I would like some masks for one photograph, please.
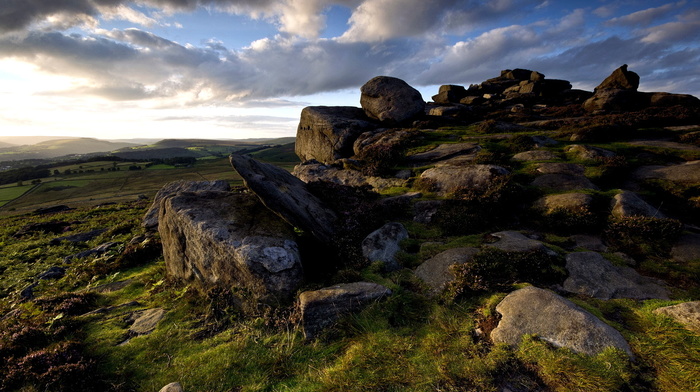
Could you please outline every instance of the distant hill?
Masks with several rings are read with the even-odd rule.
[[[4,142],[0,141],[0,148],[4,148],[15,147],[17,146],[14,144]]]
[[[120,158],[132,160],[144,160],[163,159],[187,157],[199,158],[210,155],[209,153],[200,151],[192,150],[186,148],[174,147],[165,147],[163,148],[146,148],[124,149],[115,152],[111,154]]]
[[[64,139],[43,141],[39,143],[31,145],[13,146],[0,148],[0,161],[20,160],[29,159],[46,159],[72,155],[81,155],[102,152],[107,153],[124,148],[136,146],[135,144],[129,143],[117,143],[91,138],[76,138],[74,139]]]

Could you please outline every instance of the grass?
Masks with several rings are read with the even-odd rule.
[[[33,185],[24,185],[20,186],[14,185],[8,186],[0,187],[0,207],[13,200],[21,196],[29,190],[35,186]]]

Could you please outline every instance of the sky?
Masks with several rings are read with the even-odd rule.
[[[670,2],[633,0],[607,1],[451,0],[0,0],[0,136],[37,135],[91,137],[106,139],[149,138],[190,138],[233,139],[294,136],[301,110],[307,106],[359,106],[360,87],[377,74],[401,78],[419,90],[427,102],[441,84],[473,85],[500,74],[501,69],[524,68],[543,72],[547,78],[569,80],[575,88],[591,90],[622,63],[641,76],[640,91],[662,91],[700,95],[700,0]]]

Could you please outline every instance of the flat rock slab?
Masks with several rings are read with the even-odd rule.
[[[691,302],[687,302],[671,306],[659,308],[654,310],[654,313],[661,314],[672,318],[681,324],[682,324],[688,329],[697,333],[700,333],[700,301],[695,301]]]
[[[512,159],[518,161],[544,161],[560,159],[559,155],[553,152],[544,150],[533,150],[519,153],[513,155]]]
[[[265,206],[290,224],[312,234],[315,238],[327,244],[333,244],[335,238],[337,215],[331,210],[319,199],[308,191],[305,183],[285,170],[270,164],[259,162],[248,156],[234,154],[230,156],[230,163],[243,179],[246,186],[255,193]]]
[[[343,316],[360,310],[373,302],[377,301],[391,294],[391,290],[381,285],[368,282],[357,282],[353,283],[341,284],[313,291],[304,292],[299,295],[299,302],[305,338],[310,339],[316,337],[323,329],[332,325]]]
[[[161,200],[167,196],[176,194],[180,192],[213,191],[230,191],[230,186],[227,181],[222,180],[212,181],[181,181],[170,182],[164,186],[156,193],[152,205],[143,217],[142,226],[149,230],[157,230],[159,211]]]
[[[429,295],[436,295],[443,291],[450,282],[454,281],[455,277],[450,270],[450,266],[464,264],[473,258],[479,252],[479,248],[467,247],[449,249],[440,253],[424,262],[415,270],[415,275],[423,281],[429,288]]]
[[[164,309],[160,308],[155,308],[146,310],[134,312],[129,318],[134,321],[129,329],[129,333],[133,335],[145,335],[149,334],[155,330],[158,324],[164,317],[166,313]]]
[[[553,256],[557,255],[557,253],[547,247],[541,242],[530,238],[519,232],[513,231],[503,231],[501,232],[492,233],[491,236],[498,238],[498,241],[486,245],[484,246],[495,248],[507,252],[524,252],[541,251]]]
[[[501,166],[478,164],[476,165],[460,166],[442,166],[429,169],[425,171],[421,174],[421,178],[433,182],[437,193],[442,196],[449,195],[456,192],[467,190],[485,191],[494,181],[511,173]]]
[[[496,307],[496,311],[502,315],[499,325],[491,333],[491,338],[494,343],[504,343],[517,347],[525,334],[536,334],[542,339],[558,347],[568,348],[575,352],[594,356],[609,347],[619,348],[633,358],[632,349],[619,332],[596,317],[568,300],[550,291],[530,286],[514,291],[504,298]]]
[[[605,300],[619,298],[642,299],[668,299],[668,294],[665,288],[652,279],[639,275],[633,268],[616,266],[597,252],[578,252],[568,254],[566,258],[566,268],[569,274],[563,285],[564,290],[572,293],[583,294],[596,298]]]
[[[674,260],[682,262],[688,262],[696,260],[700,260],[700,234],[692,233],[688,233],[682,235],[674,245],[671,251],[671,256]]]
[[[659,148],[668,149],[672,149],[684,151],[700,151],[700,147],[694,145],[682,143],[668,141],[656,140],[645,140],[641,141],[632,141],[627,143],[634,146],[647,147]]]
[[[535,179],[530,185],[557,191],[566,191],[582,189],[587,189],[598,190],[599,188],[583,175],[558,173],[556,174],[544,174],[537,177]]]
[[[317,181],[326,181],[342,185],[359,187],[358,186],[370,185],[375,190],[379,191],[393,187],[402,187],[407,185],[406,179],[394,178],[385,178],[373,176],[366,176],[357,170],[341,169],[331,166],[319,163],[312,163],[308,162],[295,166],[292,174],[296,177],[306,183]]]
[[[452,144],[442,144],[437,146],[433,149],[425,152],[415,154],[407,157],[406,159],[409,163],[419,165],[441,161],[462,155],[469,155],[478,153],[482,147],[475,143],[454,143]]]
[[[396,222],[391,222],[372,232],[363,240],[361,244],[363,256],[371,262],[379,261],[383,263],[386,269],[391,271],[400,269],[400,265],[394,256],[401,250],[400,245],[401,241],[409,238],[409,234],[405,227],[401,224]]]
[[[565,163],[542,163],[537,166],[536,171],[541,174],[565,174],[582,176],[584,174],[585,170],[584,166],[579,164]]]
[[[634,177],[640,179],[655,179],[666,180],[674,182],[689,184],[695,184],[700,183],[700,160],[676,165],[664,166],[646,166],[640,168],[634,172]]]

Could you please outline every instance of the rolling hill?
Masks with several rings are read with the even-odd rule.
[[[106,153],[127,147],[132,147],[136,144],[128,143],[117,143],[91,138],[77,138],[73,139],[66,139],[50,140],[31,145],[15,146],[0,148],[0,161],[5,161],[31,159],[47,159],[70,155],[81,155],[102,152]]]

